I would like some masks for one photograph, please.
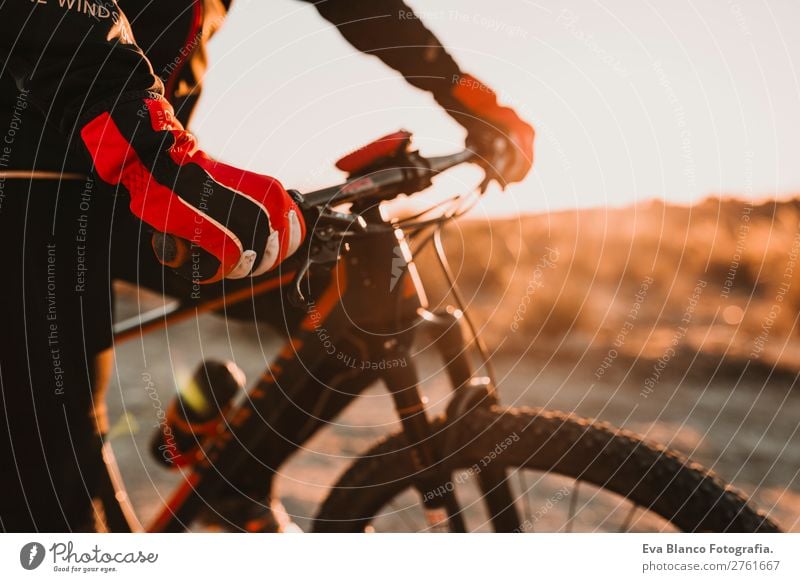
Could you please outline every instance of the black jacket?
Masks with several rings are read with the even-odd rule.
[[[0,77],[0,132],[13,127],[9,150],[0,150],[0,170],[88,171],[88,160],[71,143],[83,121],[99,111],[112,107],[116,100],[152,90],[165,96],[175,109],[178,118],[186,125],[197,100],[206,66],[205,44],[223,22],[230,1],[218,0],[7,0],[0,8],[0,51],[3,61]],[[402,0],[324,0],[314,3],[319,13],[339,30],[357,50],[374,55],[404,76],[410,84],[433,93],[439,102],[446,104],[453,79],[460,73],[454,61]]]

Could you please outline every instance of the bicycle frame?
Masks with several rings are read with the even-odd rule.
[[[450,531],[464,531],[465,527],[453,489],[441,486],[452,479],[434,443],[431,423],[419,385],[417,369],[411,354],[412,341],[419,330],[428,333],[442,358],[454,393],[448,409],[448,419],[456,419],[474,406],[497,402],[491,378],[476,375],[471,344],[464,336],[461,310],[448,308],[431,311],[404,230],[387,228],[376,231],[366,231],[349,238],[351,249],[334,267],[327,285],[310,304],[306,314],[276,358],[248,394],[248,399],[221,423],[219,434],[204,446],[205,452],[191,468],[147,531],[156,532],[183,531],[202,508],[205,499],[213,496],[225,479],[252,466],[252,450],[269,449],[271,440],[282,452],[268,467],[274,473],[296,448],[331,418],[318,418],[312,427],[299,427],[289,440],[295,445],[288,449],[267,427],[275,427],[291,402],[314,403],[320,386],[311,380],[326,358],[336,358],[342,367],[372,371],[390,392],[416,466],[416,486],[420,494],[429,526],[435,530],[447,526]],[[117,343],[206,312],[211,312],[281,287],[294,278],[294,272],[280,273],[243,288],[197,304],[181,304],[121,324],[114,330]],[[497,531],[515,531],[520,523],[503,469],[483,471],[478,479]],[[383,223],[377,204],[361,209],[369,224]],[[118,517],[108,524],[113,529],[127,529]],[[444,496],[425,496],[425,491],[448,490]],[[354,344],[358,346],[355,354],[336,346]]]

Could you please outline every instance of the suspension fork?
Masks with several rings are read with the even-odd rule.
[[[447,409],[447,421],[450,428],[476,407],[496,405],[498,400],[492,378],[476,376],[469,354],[468,345],[464,337],[460,311],[451,308],[435,312],[422,312],[422,318],[443,360],[453,387],[454,395]],[[521,521],[516,509],[506,473],[502,467],[490,464],[483,468],[478,475],[479,484],[490,515],[495,531],[507,533],[520,531]]]
[[[382,354],[386,361],[407,362],[406,366],[395,366],[383,371],[382,378],[392,397],[406,437],[411,447],[412,460],[416,474],[415,485],[420,495],[428,526],[433,530],[438,530],[447,525],[450,532],[465,532],[466,528],[461,510],[452,486],[448,487],[453,477],[445,468],[439,452],[434,445],[433,432],[420,391],[417,371],[410,357],[408,346],[395,339],[391,339],[384,343]]]

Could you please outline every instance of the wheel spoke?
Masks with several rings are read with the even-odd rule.
[[[575,483],[573,488],[570,500],[569,511],[568,519],[566,523],[566,528],[567,533],[572,533],[574,520],[576,513],[578,495],[580,483],[576,478]]]
[[[524,523],[530,519],[530,528],[533,532],[533,516],[530,497],[529,499],[529,491],[524,474],[524,470],[520,469],[517,471],[519,484],[521,489],[521,493],[523,505],[523,515],[522,522]]]
[[[412,518],[408,515],[406,511],[398,508],[398,505],[396,499],[389,504],[389,506],[394,512],[396,514],[400,516],[400,518],[411,531],[418,532],[425,528],[419,527]]]
[[[637,513],[638,505],[632,502],[631,503],[631,508],[628,513],[624,521],[619,530],[619,532],[625,532],[625,533],[629,532],[630,525],[632,524],[634,515]]]

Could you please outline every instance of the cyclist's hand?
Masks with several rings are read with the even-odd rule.
[[[159,253],[159,260],[194,280],[205,282],[259,275],[275,267],[299,247],[305,235],[305,226],[301,212],[281,184],[275,178],[246,171],[217,162],[198,149],[195,138],[176,120],[171,107],[165,100],[154,96],[122,103],[94,117],[81,128],[81,137],[94,163],[94,171],[103,181],[126,189],[130,195],[130,209],[136,216],[159,232],[173,236],[165,238],[173,248],[177,241],[182,252],[173,252],[167,260]],[[166,246],[164,238],[153,238],[156,251]]]
[[[459,77],[452,87],[451,95],[461,110],[455,116],[458,121],[468,129],[467,146],[476,153],[487,171],[488,177],[496,179],[504,187],[509,183],[521,181],[531,169],[533,161],[534,128],[521,119],[513,109],[498,104],[497,96],[492,90],[472,76],[464,74]]]

